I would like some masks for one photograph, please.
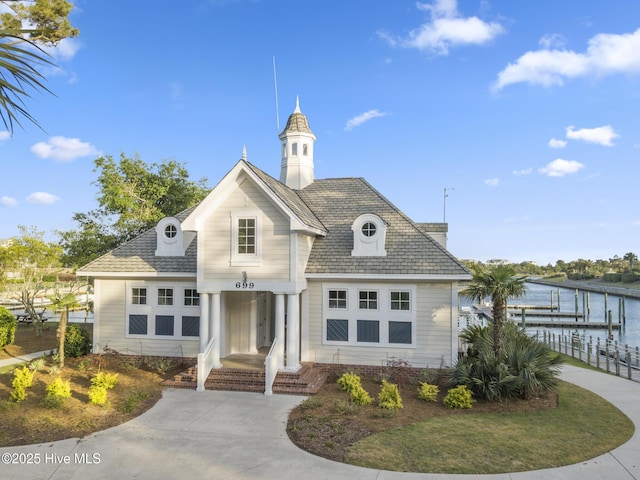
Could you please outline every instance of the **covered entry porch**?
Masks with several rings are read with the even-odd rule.
[[[297,372],[300,368],[300,313],[301,294],[297,293],[290,294],[268,291],[240,291],[200,292],[201,315],[200,320],[200,351],[197,364],[197,391],[203,391],[210,371],[222,369],[227,358],[229,362],[237,361],[239,354],[255,365],[262,361],[264,368],[264,394],[272,394],[272,386],[278,372]]]

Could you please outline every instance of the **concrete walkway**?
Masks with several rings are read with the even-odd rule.
[[[316,457],[299,449],[290,442],[285,431],[288,412],[306,397],[277,395],[267,397],[260,394],[213,391],[198,393],[188,390],[167,389],[156,406],[130,422],[92,435],[83,439],[71,439],[45,444],[0,449],[0,479],[134,479],[297,480],[301,479],[392,480],[476,478],[502,480],[562,479],[567,480],[640,480],[640,432],[637,428],[631,440],[621,447],[594,459],[578,464],[560,468],[510,474],[475,476],[401,473],[359,468]],[[565,380],[591,390],[610,401],[628,415],[636,426],[640,426],[640,384],[609,375],[566,365],[561,376]],[[13,461],[23,464],[7,464]]]

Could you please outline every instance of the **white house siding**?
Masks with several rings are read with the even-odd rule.
[[[290,228],[289,221],[257,187],[249,179],[245,179],[226,199],[205,222],[203,231],[198,240],[203,245],[199,250],[203,256],[203,280],[208,281],[239,281],[243,271],[247,273],[249,281],[257,280],[276,281],[289,281],[290,272],[289,267],[289,234]],[[261,266],[231,266],[232,221],[230,216],[235,212],[245,212],[253,210],[260,211],[260,224]]]
[[[94,347],[94,351],[102,353],[106,347],[123,354],[155,356],[196,357],[199,350],[199,337],[187,338],[170,338],[172,339],[133,337],[127,334],[127,317],[129,312],[127,291],[132,285],[139,286],[147,286],[149,291],[159,286],[176,289],[187,288],[195,288],[195,281],[189,283],[177,281],[151,282],[138,281],[134,282],[122,279],[101,279],[96,281],[96,290],[100,292],[99,298],[95,305],[94,331],[97,338],[97,343]],[[150,302],[149,307],[150,315],[155,314],[154,304]],[[199,315],[199,306],[195,312],[187,312],[191,315]],[[178,306],[175,310],[181,310]]]
[[[452,356],[451,321],[451,283],[402,283],[386,284],[400,289],[412,286],[416,289],[416,298],[415,305],[416,311],[415,346],[407,347],[384,346],[328,345],[324,338],[324,314],[323,309],[326,304],[325,293],[326,289],[321,281],[313,280],[308,283],[309,298],[308,333],[308,345],[304,352],[303,361],[311,361],[321,363],[335,363],[365,365],[386,365],[388,360],[397,359],[405,360],[413,367],[438,367],[442,365],[450,365]],[[365,289],[372,284],[362,283],[345,284],[348,288]],[[335,286],[336,282],[325,282]]]

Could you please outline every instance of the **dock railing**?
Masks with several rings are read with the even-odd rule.
[[[590,336],[582,335],[575,333],[568,335],[545,331],[536,331],[535,337],[539,341],[546,344],[551,350],[558,352],[579,360],[591,366],[634,381],[640,382],[640,347],[634,347],[627,345],[621,345],[616,341],[607,340],[603,341],[599,338],[594,339]]]

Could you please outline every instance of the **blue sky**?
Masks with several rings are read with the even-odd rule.
[[[296,94],[315,134],[316,178],[362,176],[415,221],[442,221],[445,213],[449,224],[449,248],[458,258],[532,260],[545,264],[563,260],[608,258],[630,252],[639,253],[640,215],[638,189],[640,174],[640,2],[629,0],[598,2],[439,0],[420,2],[400,0],[335,1],[200,0],[161,7],[159,2],[76,0],[71,20],[81,33],[51,52],[59,68],[44,72],[54,96],[35,92],[26,105],[45,131],[26,123],[11,136],[0,127],[0,239],[18,235],[18,225],[36,226],[54,240],[54,231],[74,228],[71,215],[96,207],[93,162],[97,155],[138,155],[148,164],[170,158],[184,163],[194,179],[206,177],[211,187],[236,163],[246,145],[249,161],[278,178],[280,159],[273,66],[276,62],[280,130],[295,107]]]

